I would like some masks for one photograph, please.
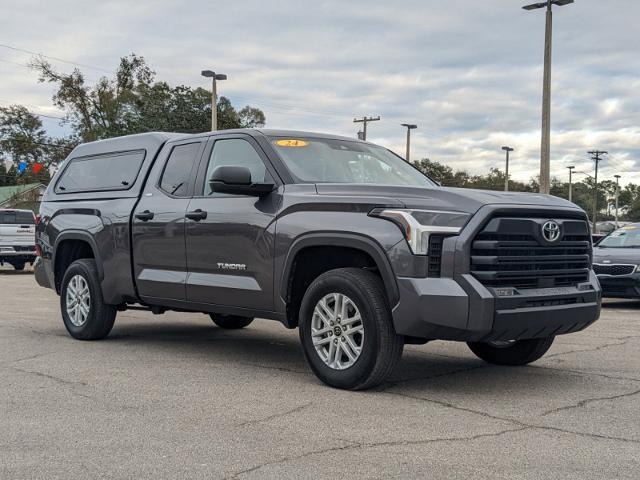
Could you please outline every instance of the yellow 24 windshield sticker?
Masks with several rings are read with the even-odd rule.
[[[280,139],[275,142],[277,146],[286,147],[304,147],[308,146],[309,142],[305,141],[306,140],[292,139]]]

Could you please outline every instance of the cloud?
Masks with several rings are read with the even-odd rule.
[[[544,16],[542,11],[524,12],[519,1],[499,0],[472,2],[465,0],[384,2],[380,0],[342,2],[337,0],[213,1],[119,1],[85,2],[70,0],[45,3],[26,0],[3,13],[0,23],[4,43],[113,70],[119,57],[134,52],[145,56],[160,78],[174,84],[209,86],[199,70],[209,68],[229,74],[229,80],[220,84],[219,91],[238,105],[251,104],[264,109],[269,127],[324,131],[355,136],[354,116],[381,115],[383,120],[370,125],[369,139],[404,153],[404,131],[399,123],[417,123],[420,128],[412,133],[413,158],[427,157],[477,174],[493,167],[503,168],[504,157],[500,147],[507,144],[515,148],[510,169],[514,178],[525,181],[538,174]],[[592,166],[586,150],[597,148],[611,151],[611,156],[601,164],[605,179],[621,172],[624,182],[640,182],[640,58],[637,54],[636,18],[640,18],[640,3],[633,0],[616,0],[616,8],[599,0],[582,0],[554,12],[552,174],[566,179],[566,166],[573,164],[590,173]],[[40,113],[51,113],[51,86],[37,84],[35,76],[23,67],[0,61],[0,100],[35,105]],[[0,59],[25,64],[29,56],[0,48]],[[103,72],[85,70],[91,80]],[[46,126],[56,132],[55,121],[47,120]]]

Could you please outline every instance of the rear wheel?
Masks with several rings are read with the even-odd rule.
[[[66,271],[62,281],[60,298],[61,310],[65,326],[72,337],[83,340],[93,340],[105,338],[110,332],[113,326],[117,311],[115,306],[104,304],[96,263],[93,259],[81,259],[72,263]]]
[[[306,291],[301,306],[299,318],[300,337],[308,364],[319,379],[333,387],[352,390],[364,390],[378,385],[393,371],[402,354],[404,342],[403,336],[397,335],[393,326],[390,308],[380,278],[368,271],[355,268],[345,268],[329,271],[319,276]]]
[[[12,265],[16,271],[20,271],[24,270],[25,266],[25,262],[14,262]]]
[[[246,317],[234,315],[210,314],[212,321],[219,327],[225,329],[241,329],[251,324],[254,318],[250,317]]]
[[[477,355],[480,359],[492,364],[514,366],[525,365],[533,362],[541,358],[549,349],[553,343],[555,336],[537,339],[531,339],[515,341],[477,342],[469,342],[468,345],[472,352]]]

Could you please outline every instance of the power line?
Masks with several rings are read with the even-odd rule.
[[[0,59],[0,62],[2,62],[19,66],[27,68],[30,68],[29,65],[21,63],[8,60],[4,59]]]
[[[22,102],[10,102],[6,100],[0,98],[0,102],[8,106],[17,105],[18,105],[31,108],[40,108],[38,107],[33,105],[21,103]],[[29,112],[33,114],[42,117],[61,120],[65,120],[67,118],[63,117],[62,117],[39,113],[32,111]]]
[[[381,117],[380,116],[374,117],[369,117],[365,116],[361,118],[356,118],[352,121],[355,123],[363,123],[363,129],[362,140],[366,141],[367,133],[367,126],[369,122],[378,121],[380,121]]]
[[[21,48],[5,44],[0,44],[0,47],[9,49],[15,51],[26,53],[33,55],[39,56],[63,63],[82,67],[100,71],[107,73],[112,73],[112,71],[103,68],[81,63],[68,60],[53,56],[48,55],[38,52],[36,52]]]
[[[69,148],[69,146],[65,145],[54,144],[45,142],[41,142],[33,141],[30,142],[24,139],[0,139],[0,142],[14,142],[31,143],[36,145],[52,147],[57,148],[63,148],[61,149]]]

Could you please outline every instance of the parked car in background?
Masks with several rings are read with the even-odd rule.
[[[0,265],[7,263],[11,265],[17,270],[23,270],[27,262],[33,264],[36,258],[35,239],[35,218],[34,213],[30,210],[0,209]]]
[[[615,231],[602,240],[594,249],[594,263],[593,267],[602,287],[604,296],[623,298],[640,298],[640,223],[635,223],[623,227]]]

